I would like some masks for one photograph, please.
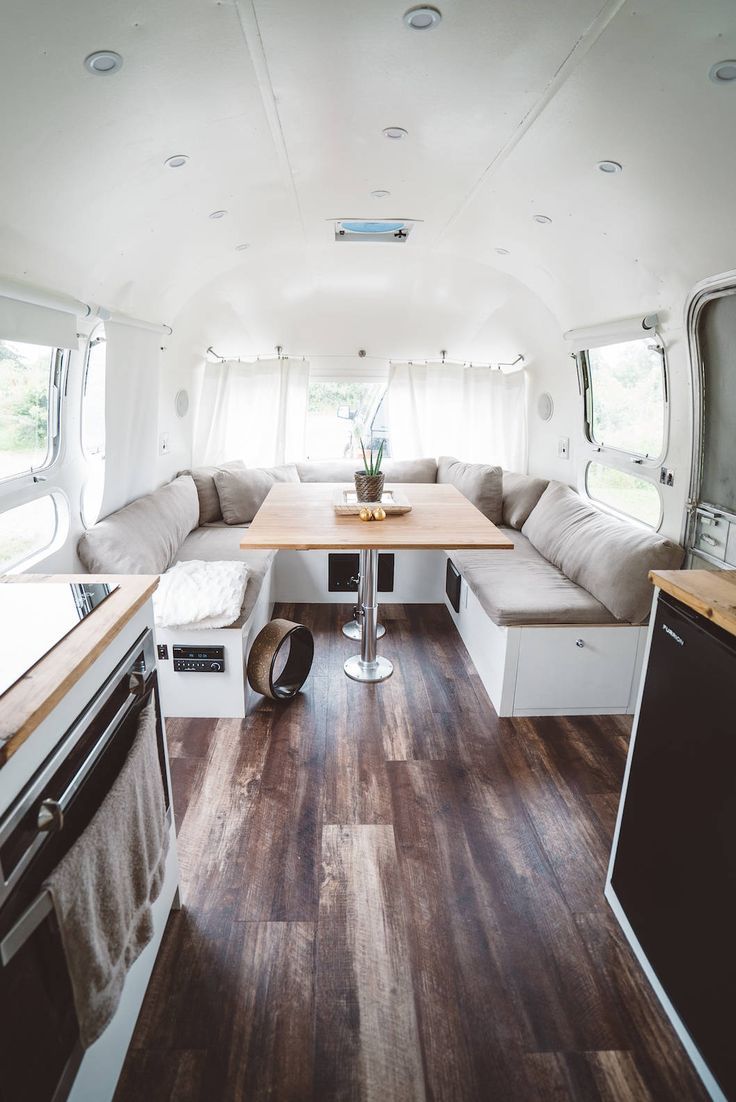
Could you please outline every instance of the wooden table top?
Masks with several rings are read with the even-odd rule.
[[[413,506],[410,513],[388,516],[384,521],[362,522],[358,516],[337,516],[332,504],[344,483],[275,483],[241,541],[241,548],[313,550],[322,549],[374,550],[391,549],[486,549],[513,550],[513,543],[453,486],[448,484],[387,484],[386,489],[393,488],[402,492]]]
[[[649,575],[651,582],[707,619],[716,624],[731,634],[736,636],[736,571],[721,570],[714,571],[702,570],[684,570],[652,571]]]
[[[67,582],[71,583],[100,582],[118,586],[92,614],[83,620],[0,697],[0,767],[19,748],[81,677],[158,587],[159,576],[68,575],[20,574],[0,576],[0,584],[16,584],[46,582]]]

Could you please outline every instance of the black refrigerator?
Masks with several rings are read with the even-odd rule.
[[[619,826],[612,856],[610,884],[646,958],[715,1082],[726,1099],[736,1099],[736,639],[673,599],[659,595],[643,694],[623,792]]]

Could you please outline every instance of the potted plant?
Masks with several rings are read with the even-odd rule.
[[[354,479],[358,502],[378,503],[381,501],[384,487],[384,473],[380,470],[383,457],[385,441],[381,441],[375,456],[372,447],[367,454],[361,438],[359,438],[363,458],[364,470],[355,472]]]

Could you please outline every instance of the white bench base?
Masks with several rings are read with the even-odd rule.
[[[491,620],[466,582],[462,578],[459,613],[446,601],[451,616],[499,716],[633,714],[641,672],[647,628],[621,624],[594,626],[498,626]]]
[[[274,569],[272,564],[263,582],[258,598],[250,616],[245,624],[216,629],[188,631],[156,627],[155,632],[156,644],[168,646],[168,661],[159,659],[158,668],[162,709],[165,717],[208,718],[244,718],[252,691],[247,682],[246,670],[247,656],[250,646],[258,633],[271,618],[274,604],[273,591]],[[224,648],[225,669],[223,673],[175,672],[173,666],[173,644],[192,646],[220,646]]]
[[[446,602],[452,618],[499,716],[633,714],[641,672],[647,628],[627,625],[498,627],[488,616],[463,578],[459,614]],[[251,694],[245,671],[248,651],[257,634],[272,616],[274,603],[352,603],[355,594],[327,592],[327,552],[279,551],[266,577],[252,613],[246,624],[198,632],[156,628],[156,643],[168,645],[169,659],[158,664],[163,713],[168,717],[215,718],[244,718]],[[380,599],[402,603],[436,603],[443,598],[446,556],[443,552],[396,552],[394,590]],[[225,653],[225,673],[174,673],[172,645],[223,646]]]

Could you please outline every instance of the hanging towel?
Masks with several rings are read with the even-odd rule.
[[[154,595],[155,624],[161,627],[185,627],[190,631],[229,626],[240,617],[248,575],[248,568],[244,562],[190,560],[175,564],[161,576],[159,586]]]
[[[51,893],[69,970],[83,1048],[89,1048],[102,1033],[116,1012],[127,972],[153,935],[152,904],[162,888],[169,837],[156,736],[156,716],[153,700],[140,715],[137,735],[120,773],[83,834],[63,858],[44,885]]]

